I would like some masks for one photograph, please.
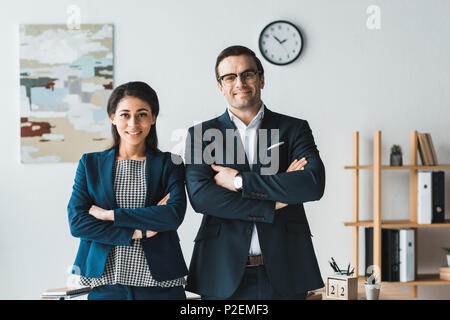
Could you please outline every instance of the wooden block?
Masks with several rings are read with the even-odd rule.
[[[327,287],[326,285],[327,291],[327,298],[334,298],[334,299],[338,297],[338,282],[336,279],[332,278],[328,278],[327,281]]]
[[[357,278],[343,275],[335,275],[327,277],[326,288],[326,298],[330,299],[349,300],[356,300],[358,297],[358,285]]]
[[[338,297],[339,299],[348,300],[348,282],[346,281],[339,281],[338,284]]]

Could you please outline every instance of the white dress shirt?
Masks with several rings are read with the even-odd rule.
[[[257,152],[257,138],[258,130],[261,126],[262,120],[264,116],[264,104],[262,104],[258,113],[249,124],[248,127],[236,116],[232,113],[228,106],[228,113],[232,122],[234,123],[238,130],[246,153],[247,158],[251,169],[254,163],[255,164],[257,160],[255,156]],[[256,224],[254,224],[253,229],[250,248],[249,255],[257,255],[261,254],[261,249],[259,243],[258,233],[257,231]]]

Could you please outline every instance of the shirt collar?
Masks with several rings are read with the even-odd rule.
[[[259,121],[263,119],[264,117],[264,112],[265,106],[263,102],[257,114],[252,120],[249,124],[249,126],[256,121]],[[233,122],[237,121],[242,122],[241,120],[230,111],[230,107],[228,105],[227,109],[230,119]]]

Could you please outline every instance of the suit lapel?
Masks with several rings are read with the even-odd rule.
[[[163,161],[163,152],[147,151],[146,158],[146,180],[147,190],[145,203],[148,205],[155,203],[159,196],[157,192],[160,179],[162,173]],[[117,206],[114,195],[113,182],[114,184],[114,166],[116,151],[116,149],[106,151],[103,155],[99,172],[104,190],[105,198],[107,207],[113,209],[117,208]]]
[[[272,145],[271,136],[271,129],[277,128],[273,117],[273,113],[264,105],[264,116],[259,130],[257,135],[257,142],[256,144],[257,148],[256,155],[257,163],[253,167],[253,171],[260,173],[260,169],[271,154],[271,150],[266,150]],[[259,131],[262,130],[266,130],[265,135],[262,134],[263,131]],[[266,141],[260,141],[260,139],[266,139]]]
[[[264,164],[271,155],[271,150],[267,150],[272,144],[271,129],[278,129],[273,113],[264,104],[264,116],[260,128],[266,130],[266,134],[260,136],[260,132],[258,129],[256,148],[256,162],[252,167],[252,171],[259,173],[262,166],[268,164]],[[226,129],[231,129],[235,131],[237,130],[236,126],[231,120],[227,111],[218,118],[221,125],[221,129],[224,139],[225,146],[224,157],[226,157],[226,151],[230,152],[232,147],[234,150],[234,164],[238,164],[237,157],[238,149],[245,150],[240,137],[237,132],[232,145],[226,144]],[[245,160],[245,164],[239,166],[241,171],[250,171],[249,162],[244,150]],[[266,139],[266,141],[260,141],[260,137]],[[273,143],[279,142],[278,140]]]
[[[163,153],[150,150],[148,150],[146,157],[146,175],[147,189],[146,202],[145,200],[146,205],[153,205],[157,203],[157,201],[161,199],[161,197],[166,195],[161,195],[156,192],[162,188],[158,188],[158,185],[161,179],[163,165],[164,160]]]
[[[113,209],[117,208],[117,205],[114,196],[113,184],[114,174],[114,165],[115,159],[116,149],[114,148],[103,153],[102,162],[99,168],[100,177],[103,185],[105,196],[106,203],[109,208]]]
[[[250,171],[249,161],[245,153],[245,149],[241,139],[237,128],[230,118],[227,109],[224,114],[218,118],[218,120],[221,126],[219,128],[223,135],[224,149],[223,155],[224,159],[224,164],[234,165],[234,167],[240,171]],[[226,132],[228,128],[228,130],[233,130],[234,135],[232,141],[228,141]],[[226,154],[233,152],[233,163],[226,162]],[[242,163],[242,160],[238,158],[238,154],[242,154],[243,152],[244,158],[244,163]]]

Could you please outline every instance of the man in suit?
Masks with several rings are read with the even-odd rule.
[[[196,212],[204,214],[196,239],[188,276],[186,290],[200,294],[203,299],[304,299],[308,291],[323,287],[323,283],[311,240],[311,235],[303,205],[304,202],[319,200],[323,195],[325,183],[324,168],[307,121],[276,113],[268,109],[261,100],[261,90],[264,86],[264,70],[260,61],[250,49],[240,46],[233,46],[221,51],[216,62],[216,76],[218,88],[227,101],[229,107],[221,116],[190,128],[186,142],[186,180],[188,195],[192,206]]]

